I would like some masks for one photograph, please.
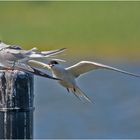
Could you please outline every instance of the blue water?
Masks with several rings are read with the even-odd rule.
[[[35,101],[34,124],[34,138],[66,138],[64,139],[73,138],[80,138],[114,138],[140,138],[140,78],[137,78],[106,70],[100,70],[88,73],[87,75],[82,76],[77,80],[79,85],[84,92],[93,100],[94,104],[84,104],[77,99],[74,95],[69,93],[55,81],[43,78],[35,77]],[[140,64],[134,64],[126,63],[125,65],[122,63],[115,63],[111,62],[110,65],[115,66],[119,68],[140,74]]]

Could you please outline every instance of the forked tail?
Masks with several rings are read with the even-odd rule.
[[[93,103],[87,95],[78,87],[76,87],[74,91],[73,90],[74,95],[82,101],[87,101],[91,103]]]

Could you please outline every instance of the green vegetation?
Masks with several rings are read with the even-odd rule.
[[[43,50],[48,49],[54,49],[64,47],[68,48],[69,50],[67,54],[75,54],[79,54],[79,56],[92,56],[90,55],[101,57],[124,57],[132,59],[140,58],[140,2],[130,2],[126,1],[122,2],[71,2],[31,2],[8,2],[0,1],[0,39],[8,43],[21,45],[24,48],[38,47],[38,48]]]

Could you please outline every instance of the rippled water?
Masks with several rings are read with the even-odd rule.
[[[87,95],[93,100],[94,104],[84,104],[77,99],[74,95],[67,93],[67,91],[56,82],[48,79],[47,80],[43,78],[35,77],[35,102],[34,125],[34,138],[80,138],[78,139],[85,138],[140,138],[140,78],[137,78],[121,74],[116,72],[112,72],[105,70],[101,70],[94,72],[92,72],[79,78],[78,81],[79,86],[84,90]],[[140,64],[136,65],[124,64],[120,63],[115,66],[119,66],[125,70],[126,70],[140,74]],[[114,66],[113,62],[111,66]]]

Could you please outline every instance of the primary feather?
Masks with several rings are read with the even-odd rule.
[[[80,77],[79,76],[93,70],[100,69],[106,69],[115,71],[129,75],[137,77],[140,77],[140,75],[139,75],[125,71],[117,68],[106,65],[99,63],[88,61],[82,61],[74,65],[67,68],[65,69],[67,70],[71,73],[76,77]]]

